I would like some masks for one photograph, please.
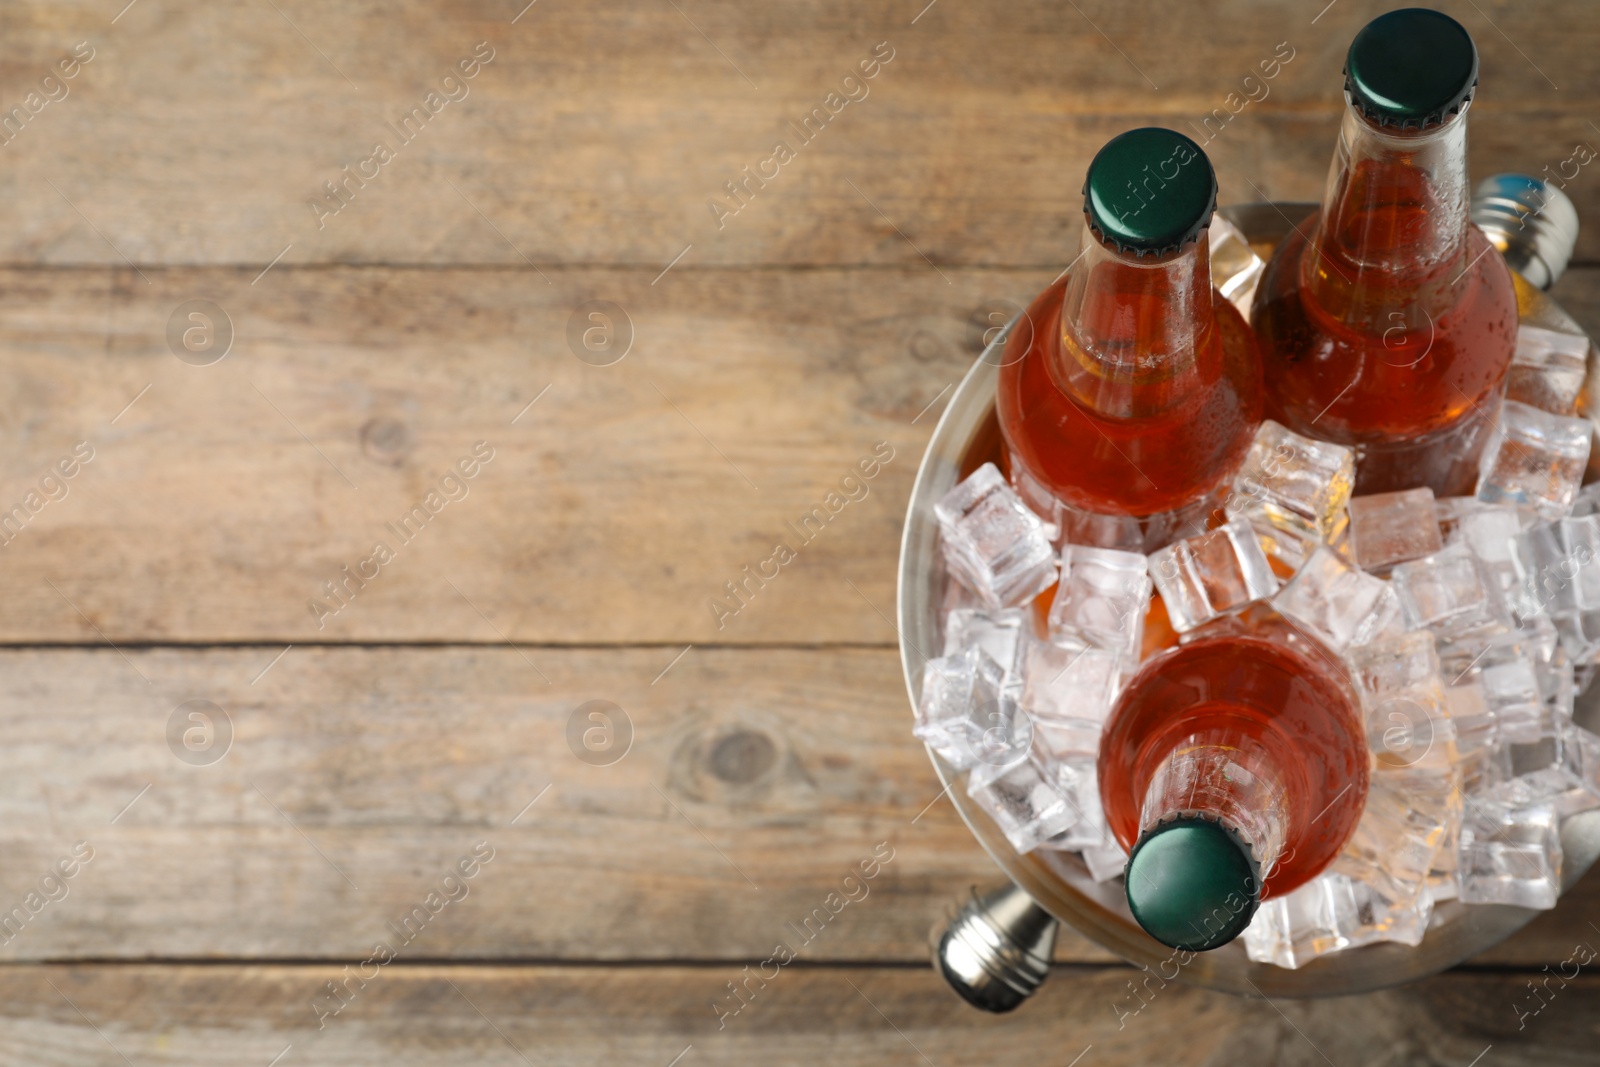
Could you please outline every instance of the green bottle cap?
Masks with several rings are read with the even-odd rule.
[[[1354,38],[1347,55],[1345,89],[1351,101],[1370,122],[1387,127],[1420,128],[1441,122],[1460,111],[1471,98],[1478,79],[1478,54],[1470,34],[1456,21],[1440,12],[1420,7],[1391,11],[1369,22]]]
[[[1085,210],[1096,238],[1122,252],[1142,256],[1169,253],[1196,239],[1209,223],[1216,206],[1217,182],[1212,165],[1198,144],[1182,134],[1167,129],[1150,127],[1128,131],[1112,139],[1097,154],[1089,166],[1084,186]]]
[[[1161,822],[1143,834],[1132,851],[1126,869],[1126,895],[1132,914],[1146,932],[1166,946],[1188,951],[1203,951],[1217,948],[1235,939],[1249,924],[1259,904],[1260,869],[1243,839],[1219,822],[1194,814]]]

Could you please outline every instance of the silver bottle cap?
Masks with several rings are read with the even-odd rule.
[[[1058,926],[1056,920],[1019,887],[1010,882],[981,896],[975,888],[952,908],[947,925],[932,930],[931,945],[935,966],[956,993],[973,1006],[996,1014],[1011,1011],[1032,995],[1048,976]]]
[[[1510,173],[1491,176],[1478,183],[1471,200],[1471,217],[1505,258],[1507,264],[1540,290],[1549,289],[1564,272],[1576,244],[1579,228],[1577,211],[1571,200],[1555,185],[1540,178]]]

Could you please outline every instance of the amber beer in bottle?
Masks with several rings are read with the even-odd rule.
[[[1086,179],[1083,251],[1058,280],[1037,297],[1013,331],[1013,345],[999,371],[997,410],[1015,482],[1036,507],[1041,491],[1054,501],[1070,541],[1147,551],[1202,529],[1206,514],[1246,453],[1261,414],[1261,371],[1255,343],[1242,316],[1212,287],[1206,233],[1215,208],[1217,185],[1211,163],[1196,143],[1173,130],[1147,128],[1128,131],[1106,144],[1091,162]]]
[[[1504,262],[1469,216],[1470,193],[1466,165],[1466,114],[1477,80],[1476,46],[1461,25],[1435,10],[1403,9],[1380,16],[1361,30],[1350,47],[1345,68],[1347,108],[1322,207],[1278,247],[1259,285],[1251,315],[1264,361],[1268,415],[1300,433],[1355,447],[1357,495],[1428,486],[1440,497],[1472,492],[1478,459],[1497,411],[1514,348],[1518,316],[1512,280]]]
[[[1337,857],[1359,823],[1367,793],[1370,759],[1362,720],[1347,676],[1333,654],[1271,612],[1260,610],[1253,616],[1149,659],[1118,700],[1102,737],[1098,767],[1102,802],[1110,829],[1129,852],[1125,888],[1131,912],[1144,929],[1163,944],[1191,951],[1214,949],[1243,933],[1262,899],[1287,893],[1319,874]]]

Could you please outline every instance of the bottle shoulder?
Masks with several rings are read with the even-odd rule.
[[[1158,372],[1131,379],[1082,360],[1066,348],[1061,331],[1062,282],[1055,283],[1034,300],[1024,316],[1030,343],[1003,361],[998,373],[997,412],[1003,436],[1014,460],[1059,499],[1076,508],[1100,514],[1150,516],[1181,509],[1201,500],[1233,475],[1260,421],[1263,402],[1260,361],[1253,337],[1240,315],[1213,289],[1212,325],[1203,334],[1196,364],[1180,378],[1163,378]]]
[[[1315,240],[1315,216],[1281,244],[1265,269],[1250,315],[1266,370],[1268,414],[1298,431],[1353,445],[1424,436],[1451,427],[1494,404],[1514,356],[1518,317],[1516,293],[1509,269],[1479,228],[1469,226],[1460,263],[1440,268],[1419,287],[1383,284],[1366,277],[1359,266],[1325,255]],[[1319,287],[1308,282],[1315,277],[1330,283]]]
[[[1267,262],[1248,317],[1264,350],[1292,340],[1284,335],[1290,318],[1304,318],[1332,347],[1361,350],[1380,348],[1391,351],[1449,333],[1476,334],[1484,325],[1495,326],[1508,315],[1515,321],[1517,301],[1510,269],[1478,225],[1468,222],[1460,256],[1414,273],[1402,274],[1367,266],[1320,242],[1320,213],[1313,213],[1279,244]],[[1496,329],[1486,350],[1509,357],[1515,335]]]
[[[1102,801],[1117,839],[1130,846],[1138,834],[1143,803],[1160,768],[1196,746],[1253,753],[1246,762],[1251,775],[1267,774],[1285,789],[1287,853],[1268,878],[1267,888],[1275,895],[1290,891],[1321,871],[1340,852],[1359,819],[1371,772],[1371,759],[1359,703],[1336,657],[1303,638],[1295,645],[1264,610],[1220,627],[1149,659],[1120,695],[1102,734],[1099,761]]]

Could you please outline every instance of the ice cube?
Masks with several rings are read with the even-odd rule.
[[[1540,614],[1523,620],[1518,631],[1518,640],[1526,648],[1543,696],[1547,702],[1564,702],[1570,716],[1573,676],[1573,667],[1562,646],[1559,630],[1550,617]]]
[[[1497,738],[1504,740],[1521,737],[1538,728],[1547,708],[1531,663],[1521,657],[1504,662],[1485,665],[1478,678],[1494,718]]]
[[[1091,877],[1097,882],[1104,882],[1123,875],[1125,871],[1127,860],[1127,853],[1113,841],[1110,845],[1084,848],[1080,853],[1089,870]]]
[[[1003,690],[1005,670],[981,649],[971,648],[961,653],[928,661],[924,667],[914,733],[959,771],[974,766],[984,746],[986,733],[992,729],[1008,727],[1013,716],[1007,702],[1015,703]]]
[[[1243,936],[1249,959],[1295,970],[1315,959],[1347,948],[1383,941],[1394,941],[1413,946],[1419,944],[1431,917],[1432,899],[1425,891],[1402,903],[1388,901],[1365,885],[1336,873],[1324,873],[1286,896],[1264,900]]]
[[[1478,747],[1477,743],[1464,743],[1470,734],[1488,743],[1538,722],[1546,700],[1537,669],[1538,648],[1523,634],[1511,633],[1497,636],[1485,642],[1446,646],[1440,649],[1442,674],[1448,687],[1476,692],[1481,708],[1461,715],[1456,714],[1452,703],[1452,717],[1465,749]]]
[[[1150,571],[1174,629],[1182,634],[1223,614],[1273,594],[1279,586],[1252,527],[1244,520],[1234,520],[1215,530],[1170,545],[1150,557]]]
[[[1559,702],[1551,703],[1542,689],[1532,661],[1520,656],[1505,656],[1498,659],[1491,657],[1480,665],[1479,679],[1495,719],[1497,736],[1502,740],[1520,740],[1533,738],[1543,734],[1546,721],[1554,717],[1553,709]],[[1517,651],[1522,651],[1520,644],[1509,646]]]
[[[1243,936],[1249,960],[1290,969],[1297,969],[1317,958],[1340,951],[1351,944],[1348,932],[1355,924],[1357,909],[1353,890],[1356,883],[1339,875],[1325,873],[1286,895],[1263,900]]]
[[[1553,805],[1548,802],[1522,807],[1489,797],[1467,796],[1458,848],[1458,871],[1461,900],[1466,903],[1508,904],[1527,908],[1548,909],[1555,906],[1561,887],[1562,851],[1559,836],[1559,823]]]
[[[1301,436],[1270,420],[1263,420],[1244,462],[1234,480],[1226,506],[1228,519],[1246,519],[1262,539],[1262,549],[1296,569],[1321,542],[1331,542],[1341,535],[1349,520],[1345,508],[1353,487],[1353,452],[1349,448]]]
[[[1600,514],[1600,482],[1593,482],[1580,488],[1569,511],[1569,517],[1578,518]]]
[[[942,531],[941,548],[950,573],[970,588],[993,610],[1022,605],[1049,587],[1056,579],[1054,554],[1045,525],[1009,486],[993,464],[987,462],[943,497],[934,507]]]
[[[1558,816],[1563,817],[1600,806],[1600,737],[1583,727],[1573,724],[1569,726],[1573,747],[1577,750],[1580,781],[1578,785],[1554,798],[1553,802]]]
[[[1050,723],[1034,723],[1035,745],[1052,759],[1069,759],[1074,757],[1093,756],[1098,752],[1103,723],[1095,720],[1070,718]]]
[[[1255,291],[1265,266],[1264,260],[1253,251],[1243,232],[1218,213],[1212,217],[1208,235],[1208,248],[1213,286],[1240,311],[1248,321]]]
[[[1450,771],[1456,761],[1455,732],[1449,713],[1432,636],[1425,631],[1413,631],[1352,649],[1348,656],[1353,680],[1361,700],[1370,750],[1375,754],[1380,770]]]
[[[1099,725],[1105,721],[1117,696],[1122,674],[1122,659],[1117,653],[1093,647],[1068,647],[1028,637],[1021,648],[1020,705],[1041,725],[1065,725],[1075,721],[1087,721]]]
[[[1025,465],[1012,453],[1009,465],[1015,490],[1022,501],[1050,528],[1046,532],[1050,540],[1054,541],[1059,534],[1059,511],[1062,504],[1049,489],[1032,476]]]
[[[1367,885],[1389,900],[1409,900],[1422,889],[1450,828],[1461,819],[1462,805],[1458,771],[1447,772],[1378,770],[1371,777],[1365,808],[1356,830],[1331,869]]]
[[[1427,930],[1432,916],[1433,897],[1424,889],[1406,900],[1391,900],[1361,883],[1351,885],[1351,892],[1356,904],[1356,921],[1348,936],[1353,947],[1382,942],[1392,942],[1414,947],[1419,945]]]
[[[1350,527],[1356,563],[1363,569],[1374,574],[1385,574],[1392,565],[1436,553],[1443,547],[1432,489],[1423,488],[1357,497],[1349,502]]]
[[[1051,640],[1062,645],[1105,649],[1123,655],[1130,665],[1136,665],[1152,586],[1143,554],[1069,544],[1061,552],[1060,580],[1048,619]]]
[[[1511,542],[1512,560],[1517,572],[1523,602],[1519,606],[1519,613],[1526,614],[1536,609],[1554,617],[1578,610],[1575,576],[1581,563],[1570,552],[1565,542],[1562,524],[1552,522],[1537,525],[1514,536]]]
[[[1498,742],[1469,751],[1461,751],[1456,764],[1461,773],[1463,796],[1468,797],[1493,796],[1498,787],[1511,776],[1509,754],[1505,745]]]
[[[946,615],[944,650],[946,656],[958,654],[970,648],[980,648],[998,664],[1009,672],[1016,667],[1020,635],[1029,629],[1027,614],[1023,609],[1006,609],[998,611],[959,609]]]
[[[1089,511],[1061,502],[1056,510],[1061,532],[1059,540],[1062,544],[1076,544],[1135,552],[1143,551],[1146,534],[1139,518],[1129,515],[1116,515]]]
[[[1077,819],[1078,814],[1056,780],[1056,776],[1035,754],[1011,767],[991,773],[974,773],[969,780],[968,793],[995,821],[1014,848],[1023,853],[1031,851],[1047,840],[1070,828]]]
[[[1499,421],[1481,456],[1476,498],[1490,503],[1503,502],[1530,507],[1546,519],[1557,519],[1566,513],[1572,503],[1586,467],[1594,426],[1586,419],[1555,415],[1510,399],[1502,405]]]
[[[1534,660],[1534,673],[1539,682],[1541,694],[1545,702],[1552,710],[1568,719],[1572,717],[1577,689],[1572,661],[1566,654],[1563,647],[1557,646],[1547,658]]]
[[[989,775],[1014,766],[1037,750],[1037,727],[1032,718],[1016,701],[1016,689],[1009,687],[1003,690],[1000,699],[992,710],[985,709],[981,717],[982,733],[970,747],[974,757],[972,772],[974,776]]]
[[[1390,583],[1357,570],[1326,546],[1318,546],[1292,580],[1273,599],[1272,604],[1283,615],[1300,624],[1338,653],[1366,643],[1386,634],[1397,634],[1400,628],[1400,606]]]
[[[1590,515],[1577,518],[1564,518],[1557,523],[1560,542],[1566,551],[1567,564],[1562,570],[1569,571],[1575,607],[1581,611],[1600,609],[1600,515]]]
[[[1496,743],[1495,717],[1483,687],[1475,677],[1444,687],[1445,705],[1456,741],[1458,761],[1472,761]]]
[[[1507,505],[1488,505],[1469,497],[1457,497],[1437,501],[1438,522],[1446,545],[1462,543],[1472,552],[1507,606],[1521,610],[1520,581],[1513,557],[1512,542],[1525,528],[1524,517],[1531,514]]]
[[[1495,798],[1517,806],[1525,806],[1545,801],[1553,802],[1564,794],[1585,787],[1580,737],[1574,724],[1553,712],[1546,706],[1537,723],[1530,728],[1526,726],[1513,733],[1502,732],[1500,743],[1504,748],[1505,780],[1494,785],[1489,792]]]
[[[1483,562],[1510,562],[1512,557],[1511,540],[1523,531],[1539,521],[1533,513],[1509,504],[1489,504],[1472,497],[1451,497],[1435,500],[1435,515],[1444,545],[1462,542]]]
[[[1554,330],[1523,323],[1518,328],[1513,359],[1507,375],[1506,397],[1560,416],[1574,414],[1584,378],[1590,341],[1586,334]]]
[[[1471,635],[1489,635],[1510,630],[1510,618],[1496,591],[1491,588],[1476,559],[1465,544],[1455,544],[1424,558],[1397,565],[1392,570],[1392,584],[1401,604],[1407,628],[1426,628],[1440,637],[1455,639]]]
[[[1559,635],[1552,621],[1547,615],[1539,614],[1521,621],[1518,631],[1519,639],[1524,642],[1530,651],[1530,656],[1537,665],[1547,665],[1555,661],[1560,655]]]
[[[1336,533],[1325,543],[1347,562],[1355,565],[1356,560],[1350,528],[1347,506],[1344,510]]]
[[[1099,792],[1096,757],[1077,755],[1056,763],[1057,782],[1078,816],[1072,827],[1048,841],[1048,847],[1065,850],[1080,850],[1094,848],[1119,847],[1105,820]]]
[[[1445,835],[1435,856],[1434,862],[1427,879],[1427,892],[1435,904],[1448,900],[1459,899],[1458,860],[1458,844],[1461,821],[1458,817],[1447,826]]]
[[[1574,668],[1592,666],[1600,656],[1600,611],[1586,610],[1578,610],[1556,616],[1552,620],[1558,632],[1561,644],[1568,661]]]
[[[944,588],[940,608],[941,619],[946,619],[951,612],[964,609],[981,609],[985,606],[983,600],[969,589],[961,581],[950,580],[943,582]]]
[[[1454,869],[1446,871],[1437,870],[1430,872],[1426,890],[1432,904],[1436,909],[1438,904],[1459,898],[1459,887]],[[1433,917],[1435,925],[1440,917],[1436,910]]]
[[[1568,658],[1576,664],[1592,663],[1600,646],[1600,607],[1585,606],[1600,602],[1600,516],[1585,516],[1535,526],[1512,539],[1513,556],[1519,579],[1517,611],[1524,628],[1547,625],[1541,616],[1548,616],[1548,626],[1556,632]]]

